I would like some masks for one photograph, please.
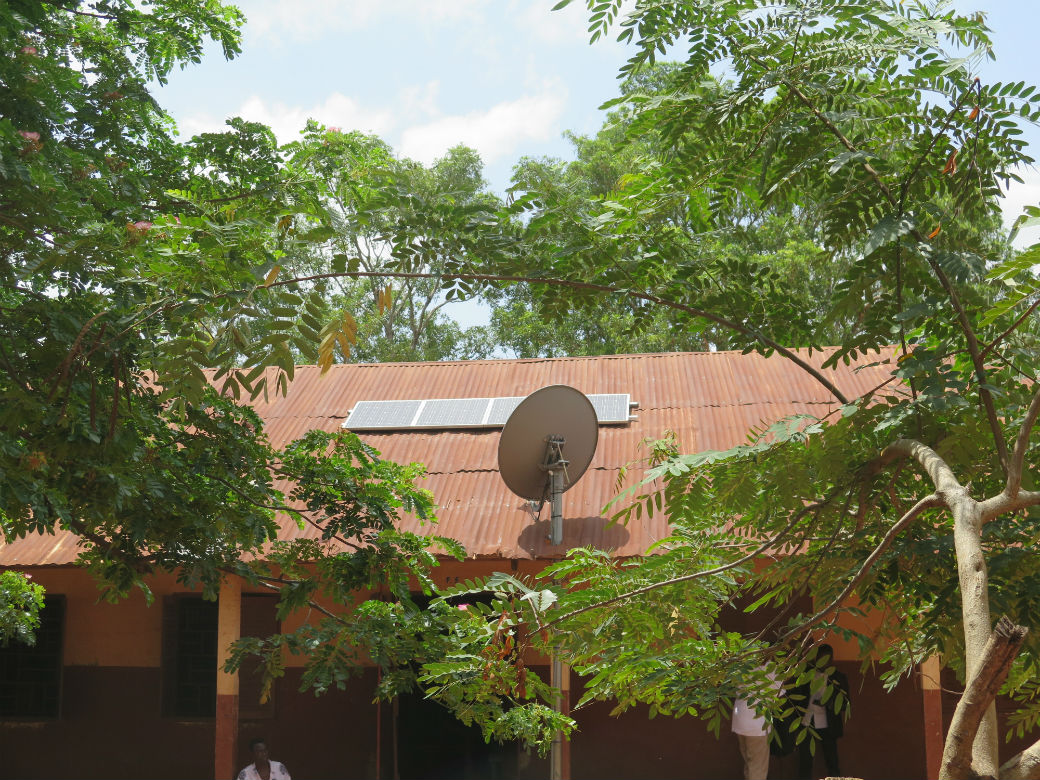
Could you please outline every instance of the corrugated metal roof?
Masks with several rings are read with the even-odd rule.
[[[745,441],[750,427],[762,427],[794,413],[825,414],[836,404],[825,388],[787,359],[732,352],[625,355],[571,358],[424,363],[334,365],[323,377],[316,366],[299,366],[286,396],[258,400],[254,405],[273,444],[279,447],[313,429],[336,431],[358,400],[523,396],[549,384],[568,384],[585,393],[627,393],[639,404],[635,423],[600,428],[598,449],[584,478],[565,494],[564,544],[560,549],[548,546],[548,506],[536,523],[526,503],[508,490],[497,472],[498,430],[403,431],[361,434],[387,459],[425,463],[429,474],[424,484],[436,497],[440,522],[435,533],[460,540],[473,557],[516,558],[554,557],[570,546],[592,546],[613,549],[624,555],[638,555],[669,531],[661,516],[625,527],[611,526],[602,517],[602,507],[612,498],[619,467],[640,457],[639,441],[674,431],[685,451],[728,448]],[[78,553],[77,540],[71,533],[31,537],[0,547],[0,566],[57,565],[71,563]],[[883,359],[858,369],[841,365],[826,373],[848,397],[858,397],[889,379],[892,369]],[[282,538],[315,537],[318,532],[285,521]],[[826,355],[817,353],[806,359],[819,368]]]

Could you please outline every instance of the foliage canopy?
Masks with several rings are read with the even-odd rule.
[[[518,604],[519,595],[549,591],[557,611],[546,617],[518,605],[515,619],[545,631],[544,645],[592,677],[587,694],[673,713],[697,712],[716,724],[744,677],[764,656],[783,679],[803,668],[805,638],[827,630],[851,637],[839,614],[867,607],[886,618],[879,634],[858,637],[864,659],[882,659],[892,685],[933,654],[958,671],[968,688],[948,737],[943,776],[1034,776],[1029,752],[1001,765],[990,694],[973,701],[974,691],[1001,686],[1026,700],[1017,724],[1035,724],[1036,634],[1018,633],[1015,668],[995,663],[986,642],[1007,642],[989,616],[996,607],[1025,628],[1031,625],[1037,572],[1027,551],[1035,542],[1035,447],[1030,437],[1036,416],[1036,247],[1016,254],[997,231],[1000,192],[1031,161],[1017,123],[1040,119],[1039,96],[1026,84],[983,84],[971,71],[990,43],[982,15],[960,15],[943,3],[834,2],[730,0],[677,3],[589,1],[593,38],[613,29],[636,49],[621,75],[633,75],[679,45],[688,53],[662,89],[631,90],[612,104],[624,113],[627,138],[659,138],[614,188],[582,203],[530,176],[513,209],[532,214],[523,237],[542,253],[525,255],[498,273],[553,280],[540,293],[547,310],[595,308],[604,292],[680,311],[692,325],[726,331],[731,346],[784,356],[817,378],[834,396],[837,411],[821,419],[795,419],[756,433],[751,444],[716,453],[684,454],[679,443],[667,439],[652,445],[646,483],[617,517],[665,510],[676,534],[638,565],[580,550],[538,582],[499,587],[501,605]],[[787,295],[785,280],[769,263],[694,250],[727,226],[752,224],[770,214],[789,214],[829,259],[838,279],[826,310],[808,311]],[[894,380],[859,398],[848,398],[791,347],[822,348],[824,333],[838,343],[826,361],[890,360]],[[762,636],[743,637],[717,629],[720,605],[736,599],[780,610],[780,619]],[[761,571],[751,563],[769,549],[785,553]],[[816,609],[798,611],[804,596],[813,596]],[[529,267],[531,257],[552,257],[546,266]]]
[[[972,76],[975,61],[991,53],[985,20],[937,2],[864,0],[587,1],[593,39],[613,31],[634,47],[613,127],[595,139],[577,139],[579,162],[568,168],[527,160],[518,170],[512,201],[502,205],[482,189],[477,162],[461,148],[432,171],[394,160],[379,140],[310,125],[301,143],[280,151],[269,128],[233,119],[227,131],[178,143],[146,84],[197,58],[206,38],[235,54],[240,14],[218,2],[98,0],[72,6],[17,2],[0,8],[0,32],[12,45],[0,58],[0,308],[0,521],[5,539],[66,527],[85,540],[84,559],[117,596],[159,568],[213,591],[227,571],[268,583],[278,566],[286,610],[324,590],[354,610],[238,650],[261,652],[274,676],[284,647],[310,655],[309,682],[319,689],[340,683],[363,653],[386,666],[386,696],[416,684],[495,737],[546,743],[555,730],[572,725],[545,705],[552,693],[523,666],[525,647],[552,652],[591,677],[586,694],[719,721],[736,689],[763,660],[783,677],[807,674],[804,641],[813,631],[837,630],[850,596],[888,616],[880,636],[858,636],[864,658],[881,657],[893,683],[935,653],[962,675],[969,692],[1001,686],[1023,699],[1020,727],[1036,723],[1037,635],[1019,636],[1007,664],[992,661],[993,608],[1031,627],[1039,572],[1029,551],[1036,542],[1036,320],[1039,246],[1016,254],[996,229],[1000,190],[1030,161],[1017,123],[1040,120],[1040,93],[1023,83],[987,84]],[[286,388],[298,357],[326,366],[359,350],[357,298],[329,299],[340,279],[366,279],[379,316],[396,306],[388,279],[407,280],[415,325],[445,299],[484,293],[552,315],[600,311],[607,296],[635,333],[671,328],[704,343],[779,355],[808,372],[833,394],[837,411],[821,419],[789,419],[726,452],[689,454],[668,438],[651,445],[646,483],[618,513],[667,511],[675,533],[640,563],[578,549],[534,583],[504,575],[464,585],[421,610],[410,595],[412,577],[428,590],[433,544],[462,555],[452,542],[394,531],[397,511],[432,518],[432,499],[412,484],[422,470],[388,463],[353,437],[315,434],[274,453],[244,400]],[[943,776],[1038,776],[1037,747],[1001,766],[990,696],[962,698],[947,743]],[[831,343],[828,361],[892,360],[893,382],[849,399],[796,351]],[[786,610],[770,636],[742,636],[717,628],[721,605],[740,598]],[[276,511],[321,528],[321,542],[273,546],[267,563],[243,563],[274,536]],[[781,255],[792,244],[816,269],[795,296]],[[393,601],[355,601],[356,587],[389,583]],[[654,72],[655,59],[682,45],[685,61]],[[751,563],[772,548],[788,552],[763,570]],[[459,611],[458,600],[481,593],[493,599]],[[806,595],[822,608],[791,615]],[[273,477],[296,484],[286,502]],[[811,295],[823,279],[832,293]]]

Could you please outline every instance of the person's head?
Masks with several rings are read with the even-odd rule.
[[[255,762],[265,763],[269,759],[267,746],[265,739],[261,737],[257,737],[250,741],[250,748]]]

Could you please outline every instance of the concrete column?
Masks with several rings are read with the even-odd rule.
[[[223,667],[230,654],[229,645],[240,637],[241,627],[241,581],[235,577],[222,585],[218,600],[217,679],[214,780],[233,780],[238,770],[236,763],[238,759],[239,675],[224,673]]]
[[[939,776],[944,746],[943,715],[940,681],[941,665],[938,656],[931,656],[922,663],[919,668],[922,685],[923,721],[927,777],[934,778]]]

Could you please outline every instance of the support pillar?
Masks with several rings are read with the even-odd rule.
[[[218,602],[217,662],[215,750],[214,780],[231,780],[236,776],[238,755],[239,678],[237,673],[227,674],[222,669],[230,654],[229,649],[231,643],[240,638],[241,626],[241,580],[233,578],[222,585]]]
[[[550,780],[571,780],[570,743],[559,730],[554,737],[551,747],[550,760]],[[553,657],[551,664],[551,684],[557,695],[557,703],[556,710],[562,714],[570,715],[570,667]]]
[[[920,677],[922,683],[923,721],[927,777],[934,778],[939,776],[944,748],[942,697],[940,682],[941,666],[938,656],[931,656],[919,665]]]

